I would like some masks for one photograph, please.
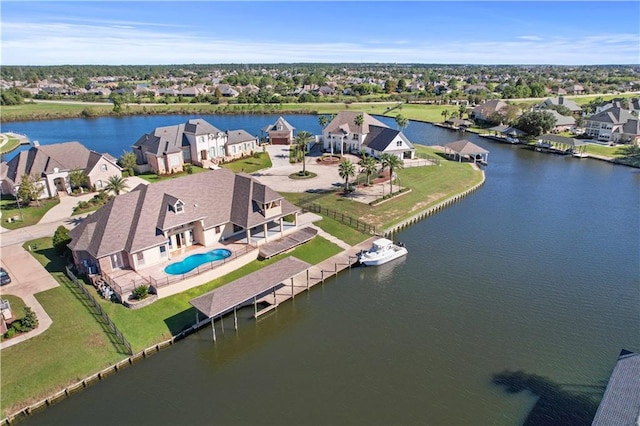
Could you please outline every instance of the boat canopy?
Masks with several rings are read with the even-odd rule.
[[[385,238],[379,238],[381,239],[374,240],[372,244],[373,244],[374,247],[378,248],[382,248],[393,244],[394,243],[390,240]]]

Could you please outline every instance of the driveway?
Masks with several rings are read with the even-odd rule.
[[[0,296],[7,294],[14,295],[21,298],[35,313],[38,319],[38,328],[29,332],[0,343],[0,350],[40,334],[47,330],[52,325],[52,320],[34,296],[37,293],[60,286],[57,282],[32,255],[22,248],[21,244],[3,248],[0,263],[13,279],[11,283],[0,288]]]

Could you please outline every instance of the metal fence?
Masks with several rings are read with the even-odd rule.
[[[301,201],[301,206],[303,210],[319,214],[326,216],[365,233],[375,234],[376,230],[375,226],[368,224],[341,212],[334,211],[321,206],[319,204],[311,202],[303,204]]]
[[[68,266],[67,265],[66,270],[67,275],[75,285],[84,295],[114,334],[120,344],[124,347],[128,355],[133,355],[132,347],[128,341],[102,308],[98,302],[85,287],[84,283],[77,279]]]
[[[436,165],[440,165],[441,161],[442,160],[438,157],[433,156],[425,153],[417,153],[417,157],[420,159],[424,159],[427,160]]]
[[[169,276],[159,279],[154,278],[150,276],[149,281],[152,286],[157,289],[163,287],[179,282],[188,278],[193,277],[221,266],[251,251],[255,250],[255,247],[248,245],[230,253],[232,254],[228,257],[220,260],[213,261],[209,263],[200,265],[195,269],[187,273],[178,275]]]

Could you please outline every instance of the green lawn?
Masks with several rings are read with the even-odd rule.
[[[20,203],[20,208],[18,208],[18,204],[15,198],[11,196],[3,195],[0,201],[0,209],[2,212],[2,227],[11,230],[33,225],[39,222],[46,212],[59,203],[59,199],[55,198],[54,199],[40,200],[40,206],[26,206],[22,203]],[[12,217],[17,217],[17,222],[8,222],[7,219]],[[21,214],[23,219],[22,221],[20,220]]]
[[[316,225],[326,232],[338,238],[351,246],[357,245],[370,237],[370,235],[357,230],[331,218],[327,217],[323,217],[323,219],[314,223]]]
[[[20,144],[20,139],[13,137],[8,137],[6,142],[0,149],[0,153],[2,154],[10,152],[17,148]]]
[[[612,158],[619,157],[623,156],[618,151],[619,147],[594,144],[591,143],[586,145],[586,152],[592,154],[604,156]]]
[[[3,294],[0,298],[7,300],[9,303],[14,317],[14,321],[20,320],[24,317],[25,311],[24,313],[25,304],[23,300],[19,297],[12,295],[7,294]]]
[[[0,359],[1,383],[0,409],[4,417],[55,392],[76,381],[92,374],[124,358],[125,354],[119,353],[95,315],[87,307],[86,302],[78,295],[79,291],[73,287],[63,273],[64,262],[54,254],[51,243],[51,237],[29,242],[25,244],[36,244],[40,248],[32,253],[47,269],[62,286],[35,295],[53,320],[52,326],[42,334],[14,346],[2,350]]]
[[[440,166],[430,166],[396,170],[400,185],[411,189],[412,191],[386,202],[373,207],[366,204],[343,198],[340,191],[317,196],[314,201],[328,209],[340,212],[375,226],[379,232],[416,214],[423,210],[473,186],[481,180],[481,173],[475,170],[467,163],[460,163],[443,159]],[[417,151],[423,153],[438,157],[437,151],[431,148],[418,145]],[[302,198],[308,197],[310,194],[286,194],[289,200],[296,203]],[[398,182],[394,182],[394,191],[397,191]],[[389,185],[385,186],[385,192],[389,192]]]
[[[288,256],[294,256],[313,264],[317,263],[339,253],[342,249],[321,237],[316,237],[311,241],[298,247],[290,253],[282,254],[267,260],[253,262],[229,274],[197,287],[173,296],[161,299],[146,307],[135,310],[129,309],[120,304],[100,300],[103,308],[132,345],[134,353],[161,341],[168,339],[193,325],[195,318],[196,310],[188,303],[191,299],[264,267]]]
[[[221,164],[222,167],[229,169],[236,173],[244,172],[245,173],[252,173],[272,166],[271,160],[269,155],[265,152],[260,152],[256,157],[252,156],[241,159],[236,160],[232,162]]]

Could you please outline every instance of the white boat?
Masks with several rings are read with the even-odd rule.
[[[369,266],[374,266],[383,264],[403,256],[409,252],[402,243],[394,244],[392,241],[385,238],[381,238],[374,241],[371,247],[368,251],[361,251],[358,256],[359,263]]]

